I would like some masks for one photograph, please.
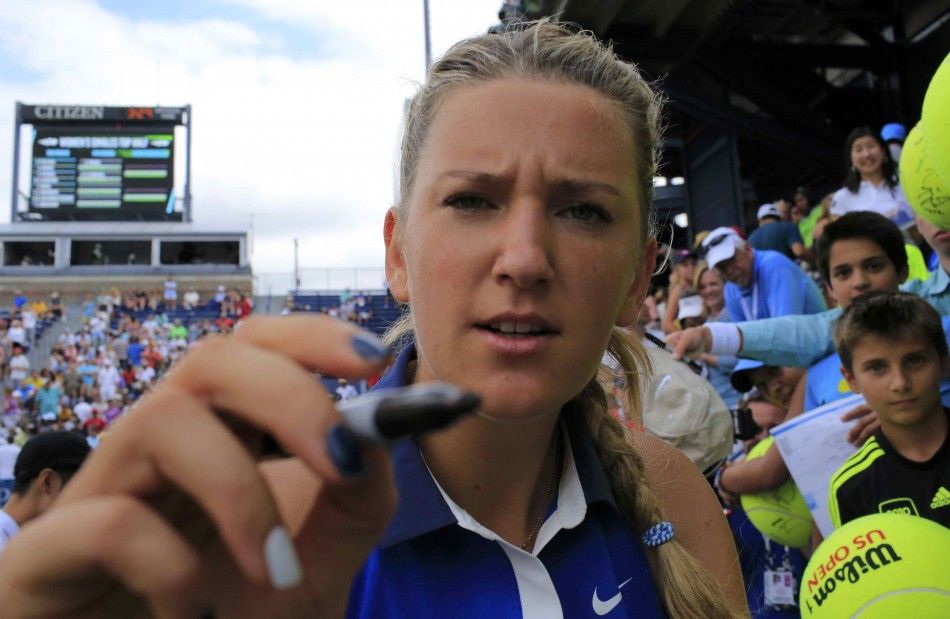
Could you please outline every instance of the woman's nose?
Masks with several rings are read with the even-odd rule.
[[[550,281],[553,276],[553,268],[551,258],[552,244],[548,218],[542,205],[529,203],[511,207],[507,213],[500,234],[499,252],[494,265],[493,274],[496,278],[513,281],[518,287],[525,288]]]

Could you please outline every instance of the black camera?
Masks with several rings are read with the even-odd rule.
[[[751,409],[747,406],[741,405],[730,410],[732,415],[734,434],[735,439],[742,441],[749,440],[755,437],[762,430],[753,418]]]

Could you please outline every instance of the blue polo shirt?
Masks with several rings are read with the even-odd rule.
[[[827,310],[824,299],[815,281],[787,257],[775,251],[763,250],[755,250],[753,254],[753,272],[752,281],[749,287],[742,288],[731,282],[727,283],[724,288],[725,303],[734,321],[751,320],[788,315],[813,314]]]
[[[562,416],[566,447],[557,499],[539,532],[533,553],[504,541],[455,504],[432,477],[414,440],[404,440],[391,450],[399,500],[395,517],[353,583],[346,616],[352,618],[419,617],[555,619],[559,617],[666,617],[640,539],[619,515],[604,470],[579,412],[565,409]],[[404,349],[376,387],[397,387],[406,384],[407,365],[415,356],[414,345]]]

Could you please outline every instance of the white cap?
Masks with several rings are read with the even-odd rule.
[[[781,220],[781,213],[778,208],[774,203],[767,203],[759,206],[757,213],[757,218],[760,220],[769,217],[774,217]]]
[[[703,241],[702,246],[705,251],[705,255],[706,261],[710,268],[714,268],[720,263],[733,257],[737,248],[741,248],[745,247],[745,243],[732,228],[725,227],[715,228]]]
[[[682,320],[682,319],[702,316],[703,312],[702,298],[697,295],[692,295],[679,299],[677,320]]]

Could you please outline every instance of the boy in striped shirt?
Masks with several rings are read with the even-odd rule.
[[[831,477],[829,508],[832,521],[836,527],[861,516],[874,513],[895,512],[928,518],[950,528],[950,457],[948,443],[948,412],[941,403],[940,383],[950,368],[950,357],[941,319],[935,310],[919,297],[903,293],[871,293],[856,300],[842,316],[835,328],[835,344],[841,358],[842,372],[854,393],[862,393],[881,421],[881,428]]]

